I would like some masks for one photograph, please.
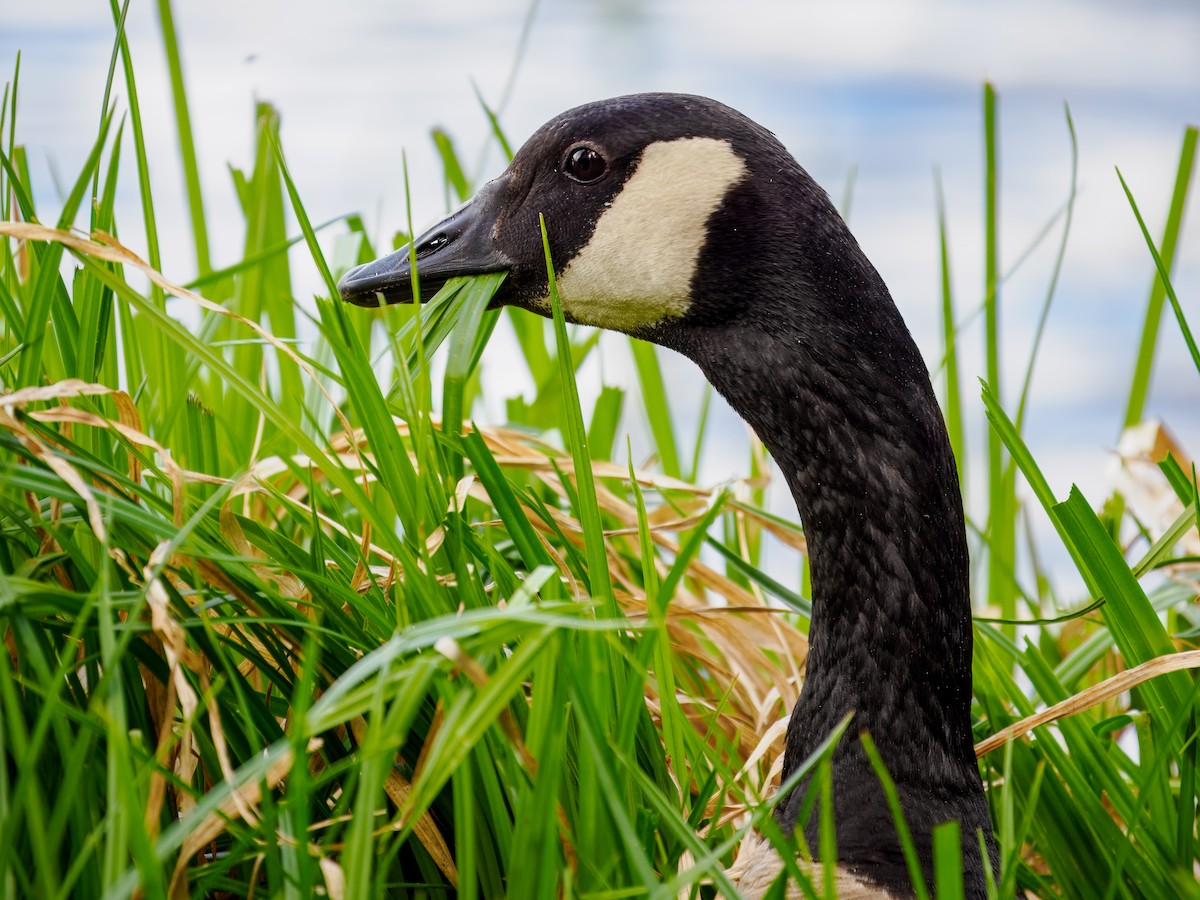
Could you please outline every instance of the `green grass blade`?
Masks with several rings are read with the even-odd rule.
[[[965,486],[967,479],[966,467],[967,463],[957,344],[957,330],[950,267],[949,248],[944,197],[940,172],[935,170],[936,205],[938,221],[942,322],[945,378],[945,393],[942,405],[952,448],[958,464],[960,481]]]
[[[1150,291],[1124,419],[1124,426],[1129,427],[1141,421],[1150,384],[1165,293],[1165,284],[1160,274],[1156,274]],[[1192,174],[1194,170],[1197,147],[1198,132],[1195,127],[1188,127],[1185,131],[1167,218],[1159,253],[1168,273],[1172,269]]]
[[[443,166],[445,180],[448,186],[452,187],[459,203],[465,202],[470,198],[472,191],[469,183],[464,173],[450,137],[443,129],[435,128],[432,132],[432,138]]]
[[[663,742],[668,758],[673,761],[678,776],[685,771],[679,762],[688,759],[684,734],[690,725],[678,700],[674,661],[672,657],[670,634],[667,621],[667,603],[660,595],[656,560],[644,498],[630,459],[629,464],[629,478],[637,512],[639,546],[646,596],[646,605],[655,631],[647,633],[643,640],[653,641],[653,667],[657,682]]]
[[[63,250],[61,244],[46,244],[34,251],[37,263],[31,294],[24,318],[27,326],[22,339],[28,346],[20,358],[17,379],[17,386],[36,384],[41,380],[47,320],[53,321],[57,353],[49,361],[51,381],[77,372],[79,327],[75,311],[70,304],[58,269]],[[83,168],[64,204],[58,223],[58,228],[68,228],[73,222],[100,161],[112,119],[111,111],[104,121]]]
[[[195,245],[198,273],[201,278],[211,272],[207,229],[197,159],[184,83],[181,58],[170,0],[158,0],[157,9],[168,67],[188,201],[192,234]]]
[[[1064,104],[1064,113],[1070,139],[1071,159],[1069,190],[1061,238],[1056,254],[1044,301],[1037,321],[1018,403],[1015,423],[1018,431],[1022,430],[1023,422],[1035,365],[1064,260],[1072,223],[1077,189],[1078,161],[1078,144],[1074,125],[1069,107]]]
[[[1200,373],[1200,350],[1193,336],[1171,282],[1168,266],[1154,244],[1129,187],[1118,169],[1117,174],[1123,189],[1156,265],[1161,285],[1169,299],[1181,332],[1198,373]]]
[[[884,793],[894,824],[915,896],[921,900],[929,900],[930,896],[911,833],[904,816],[897,789],[870,735],[864,731],[860,736],[861,743]]]
[[[714,390],[707,380],[704,385],[704,389],[700,411],[696,428],[691,464],[686,479],[694,483],[698,478],[705,437],[710,419],[711,402]]]
[[[152,268],[161,272],[161,254],[150,177],[149,162],[132,58],[124,27],[124,18],[115,0],[109,0],[114,22],[118,26],[116,40],[120,47],[134,149],[143,221],[147,243],[146,259]],[[147,375],[157,383],[174,387],[176,391],[174,397],[164,394],[164,403],[168,404],[186,393],[187,384],[179,375],[179,366],[162,337],[157,334],[142,350]],[[159,286],[151,284],[150,299],[162,311],[166,306],[165,295]]]
[[[615,441],[620,423],[625,391],[609,386],[603,386],[597,398],[587,428],[588,443],[591,459],[598,461],[607,461],[613,458]]]
[[[116,67],[120,53],[120,41],[114,41],[111,53],[103,97],[100,109],[100,120],[101,124],[110,115],[111,107],[112,89],[115,77]],[[120,16],[116,24],[116,30],[117,34],[123,34],[129,7],[131,0],[125,0],[121,7]],[[93,183],[93,196],[99,195],[99,171],[97,170]]]
[[[680,478],[681,469],[667,393],[658,359],[657,350],[653,345],[631,337],[629,343],[637,371],[643,404],[663,472],[669,477]]]
[[[78,351],[77,374],[86,381],[100,382],[114,387],[119,384],[116,360],[116,336],[111,326],[114,303],[113,292],[94,281],[73,293],[79,307],[80,339]],[[94,211],[93,226],[111,233],[114,229],[113,221],[123,122],[115,135],[103,191],[99,196]]]
[[[443,395],[443,430],[450,438],[461,434],[463,420],[470,417],[470,410],[464,406],[468,381],[479,359],[478,349],[487,305],[504,278],[504,272],[473,279],[463,290],[459,316],[451,340],[444,378]],[[452,466],[455,483],[462,476],[461,457]]]
[[[477,100],[489,121],[493,135],[500,146],[507,161],[511,162],[514,153],[500,125],[497,114],[484,100],[477,85],[473,84]]]
[[[962,846],[960,826],[958,821],[949,821],[936,826],[933,831],[934,877],[935,896],[940,900],[963,900],[964,896],[962,861]]]
[[[984,303],[986,380],[996,393],[997,401],[1001,399],[1000,345],[999,288],[1000,284],[998,183],[999,179],[999,142],[997,118],[997,94],[991,83],[985,83],[983,96],[985,167],[984,213],[985,219],[985,299]],[[988,538],[987,600],[999,608],[1003,618],[1016,618],[1016,593],[1010,573],[1014,572],[1016,509],[1011,477],[1006,471],[1003,443],[993,429],[987,431]],[[1013,626],[1003,626],[1010,635],[1015,633]]]
[[[605,617],[619,616],[609,575],[604,534],[599,511],[587,442],[587,433],[583,421],[573,369],[571,347],[562,313],[544,218],[540,218],[541,233],[546,262],[557,347],[562,391],[565,398],[566,426],[563,430],[565,441],[572,454],[579,507],[578,512],[580,523],[583,528],[589,580],[593,596],[600,601]]]
[[[764,590],[807,618],[811,618],[812,605],[809,599],[788,588],[761,569],[745,561],[734,551],[715,539],[709,538],[706,544],[719,553],[729,565],[746,577],[748,581],[758,585]]]
[[[8,144],[6,156],[9,160],[15,157],[18,101],[21,65],[21,53],[18,49],[14,61],[13,78],[10,84],[6,85],[5,100],[5,112],[9,113],[7,118],[8,134]],[[1,201],[4,205],[5,218],[11,218],[11,206],[12,198],[6,195]],[[103,112],[107,112],[107,107],[103,107]]]
[[[1137,664],[1174,652],[1174,647],[1166,631],[1141,587],[1109,534],[1077,488],[1073,488],[1068,499],[1054,508],[1056,517],[1063,523],[1064,532],[1078,551],[1080,560],[1084,566],[1082,573],[1094,589],[1095,595],[1106,598],[1105,617],[1113,627],[1115,637],[1128,663]],[[1164,676],[1163,681],[1174,686],[1175,696],[1170,708],[1178,708],[1186,693],[1187,674],[1180,672]]]

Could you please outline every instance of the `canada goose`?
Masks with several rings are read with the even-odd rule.
[[[549,314],[548,285],[538,218],[544,213],[564,314],[571,321],[621,331],[675,350],[692,359],[767,446],[790,485],[808,539],[813,604],[806,678],[786,734],[785,779],[850,709],[857,714],[851,731],[869,729],[895,781],[927,878],[931,877],[931,829],[948,819],[961,822],[967,896],[985,897],[985,874],[976,834],[982,830],[993,870],[998,870],[997,849],[973,749],[970,717],[972,633],[964,520],[954,457],[924,363],[887,289],[823,191],[768,131],[729,107],[702,97],[659,93],[626,96],[581,106],[553,118],[526,142],[504,173],[483,187],[475,199],[419,238],[415,250],[424,300],[452,276],[508,271],[494,302]],[[858,740],[846,737],[832,759],[838,871],[874,896],[911,896],[912,887],[883,793]],[[346,273],[339,286],[343,299],[362,305],[412,298],[408,247]],[[803,785],[778,804],[778,821],[794,829],[804,794]],[[754,895],[770,884],[757,870],[741,882]],[[806,835],[817,846],[815,815]]]

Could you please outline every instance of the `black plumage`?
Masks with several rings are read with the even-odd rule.
[[[556,271],[568,273],[604,241],[604,261],[664,250],[661,266],[685,267],[686,303],[656,312],[637,306],[651,286],[629,285],[630,310],[624,318],[563,301],[568,316],[579,322],[619,328],[688,356],[761,438],[784,473],[799,510],[810,552],[813,610],[806,678],[787,733],[785,779],[850,709],[856,711],[852,733],[869,729],[894,779],[927,876],[931,875],[931,831],[940,821],[961,821],[968,897],[984,897],[985,876],[975,834],[982,830],[994,871],[999,862],[973,749],[970,721],[972,635],[964,520],[954,458],[924,363],[889,293],[826,195],[770,133],[738,112],[703,97],[646,93],[590,104],[559,115],[532,136],[503,175],[485,187],[473,203],[417,241],[418,264],[425,296],[453,275],[502,270],[510,272],[493,303],[523,306],[545,314],[547,285],[537,215],[545,214]],[[839,863],[852,873],[901,896],[912,892],[890,814],[859,741],[847,737],[834,754],[833,774]],[[697,178],[688,160],[721,170],[719,202],[704,214],[702,240],[693,248],[678,234],[655,233],[656,216],[630,212],[624,220],[651,223],[625,245],[601,234],[600,221],[615,204],[655,203],[655,183],[636,178],[652,146],[672,167],[653,178]],[[407,249],[347,274],[341,289],[346,300],[372,305],[377,293],[405,300],[412,294]],[[586,184],[569,177],[568,158],[579,148],[600,155],[604,175]],[[780,824],[794,827],[806,786],[802,785],[777,807]],[[810,843],[817,840],[815,820],[807,825]]]

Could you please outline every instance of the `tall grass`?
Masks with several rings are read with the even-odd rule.
[[[621,448],[622,392],[608,387],[583,411],[573,375],[595,346],[596,334],[508,311],[537,398],[508,398],[509,427],[478,425],[470,417],[487,388],[479,369],[499,314],[485,308],[502,275],[449,284],[431,304],[362,312],[333,301],[337,273],[377,254],[358,216],[349,214],[318,237],[287,168],[275,109],[258,107],[254,163],[231,179],[246,220],[240,259],[212,260],[170,3],[159,0],[198,270],[188,285],[158,275],[156,227],[135,80],[118,6],[108,97],[119,63],[127,107],[108,109],[54,226],[41,225],[19,134],[17,67],[0,113],[0,536],[0,888],[6,896],[625,896],[734,893],[723,872],[753,824],[780,841],[768,813],[782,751],[782,719],[798,695],[808,600],[761,570],[757,554],[763,535],[803,553],[801,528],[764,510],[753,488],[693,485],[704,422],[681,436],[653,347],[633,344],[641,392],[659,468],[639,472]],[[981,741],[1049,705],[1067,701],[1067,717],[988,747],[980,760],[1004,854],[995,896],[1134,897],[1197,896],[1195,653],[1197,479],[1187,460],[1162,453],[1143,486],[1176,495],[1167,520],[1141,519],[1132,497],[1054,496],[1025,445],[1015,403],[996,394],[1001,327],[995,204],[988,203],[986,311],[989,517],[974,558],[985,573],[975,604],[1002,612],[977,624],[975,731]],[[1187,130],[1165,236],[1146,256],[1155,277],[1128,404],[1136,423],[1148,389],[1165,297],[1183,334],[1190,328],[1168,279],[1197,142]],[[1048,515],[1088,586],[1064,614],[1020,538],[1036,515]],[[948,412],[961,456],[968,441],[947,247],[942,233]],[[114,240],[118,171],[135,166],[147,239],[145,263]],[[312,303],[294,296],[288,249],[303,240],[327,292]],[[452,190],[469,189],[452,142],[435,134]],[[994,147],[1001,120],[989,85],[986,146]],[[956,895],[954,866],[938,865],[937,896]],[[196,307],[187,327],[169,312],[166,297]],[[432,359],[445,356],[437,391]],[[1000,175],[989,151],[988,185]]]

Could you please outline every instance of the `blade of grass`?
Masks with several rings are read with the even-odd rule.
[[[1117,174],[1140,229],[1153,258],[1159,274],[1159,283],[1169,299],[1181,332],[1198,373],[1200,373],[1200,351],[1190,329],[1172,285],[1168,268],[1151,237],[1132,194],[1119,169],[1117,169]]]
[[[441,128],[434,128],[431,134],[436,149],[443,165],[444,177],[447,186],[453,189],[458,202],[463,204],[470,198],[472,191],[460,164],[451,139],[447,133]]]
[[[960,481],[965,488],[967,481],[966,463],[967,464],[957,346],[957,333],[950,265],[945,203],[940,170],[935,169],[934,176],[938,224],[944,365],[946,375],[945,392],[942,405],[953,452],[958,463]]]
[[[1165,293],[1165,285],[1160,274],[1156,274],[1150,291],[1124,419],[1124,426],[1129,427],[1141,421],[1150,384]],[[1198,133],[1196,127],[1188,127],[1185,131],[1167,218],[1159,253],[1169,274],[1173,265],[1191,178],[1195,163]]]
[[[1073,213],[1077,190],[1078,158],[1078,144],[1075,130],[1069,107],[1064,103],[1064,113],[1070,139],[1071,160],[1069,190],[1061,238],[1056,254],[1045,297],[1037,322],[1019,397],[1015,422],[1017,431],[1021,432],[1035,365],[1064,260],[1073,218]]]
[[[593,595],[599,602],[606,618],[619,616],[608,571],[607,555],[587,443],[587,433],[583,422],[571,359],[571,345],[566,331],[544,217],[539,217],[542,241],[545,255],[562,390],[565,399],[566,426],[563,431],[565,441],[572,454],[579,506],[578,515],[584,533],[585,549]]]
[[[124,20],[116,0],[109,0],[114,22],[118,25],[116,40],[120,47],[135,154],[136,166],[144,227],[147,243],[146,259],[153,269],[161,271],[162,265],[143,124],[134,73],[134,66],[124,26]],[[187,384],[180,378],[176,358],[171,353],[163,337],[156,334],[152,344],[142,348],[147,375],[157,383],[170,386],[176,390],[175,396],[164,395],[162,405],[169,405],[172,400],[186,394]],[[158,285],[151,283],[150,299],[159,310],[166,310],[165,294]]]
[[[985,218],[985,343],[986,381],[996,393],[997,402],[1001,401],[1000,343],[1001,335],[999,312],[999,214],[998,197],[999,159],[996,91],[992,84],[985,82],[983,100],[985,158],[984,214]],[[1000,609],[1002,618],[1016,618],[1016,595],[1010,574],[1014,569],[1015,533],[1015,509],[1011,477],[1006,476],[1004,446],[996,432],[990,428],[987,433],[988,536],[987,599]],[[1004,629],[1011,637],[1015,632],[1014,627],[1005,625]]]
[[[112,88],[115,77],[116,67],[119,57],[120,45],[118,41],[114,41],[110,56],[109,65],[102,102],[100,108],[100,122],[102,123],[109,114],[111,109]],[[116,31],[119,35],[124,33],[126,19],[129,7],[130,0],[125,0],[122,6],[119,19],[116,24]],[[99,174],[98,169],[93,182],[92,193],[94,197],[99,194]]]
[[[191,225],[191,230],[195,245],[198,275],[202,278],[211,272],[207,229],[196,153],[183,77],[180,49],[176,36],[170,0],[158,0],[157,9],[168,67],[177,129],[179,139]]]
[[[1173,644],[1147,597],[1099,519],[1077,488],[1073,488],[1068,499],[1054,507],[1055,516],[1063,525],[1063,531],[1077,551],[1084,567],[1081,571],[1096,596],[1102,596],[1108,601],[1102,612],[1112,629],[1127,663],[1136,664],[1174,652]],[[1187,696],[1189,677],[1181,672],[1164,676],[1159,682],[1170,686],[1169,692],[1160,699],[1165,708],[1177,709]],[[1151,684],[1147,690],[1158,691],[1156,684]]]
[[[921,900],[929,900],[930,896],[911,833],[903,813],[897,789],[870,735],[864,731],[860,736],[860,740],[883,791],[891,814],[915,896]]]
[[[58,361],[48,373],[53,381],[69,372],[76,373],[79,327],[75,312],[70,304],[58,269],[63,250],[61,244],[53,243],[42,247],[36,254],[38,265],[35,280],[25,315],[26,329],[23,339],[28,346],[20,359],[16,386],[27,386],[41,382],[45,334],[48,319],[53,322],[59,353]],[[98,168],[112,119],[111,110],[101,128],[82,170],[64,204],[58,223],[59,229],[70,227],[82,203],[93,174]]]
[[[748,563],[735,552],[710,536],[706,542],[709,547],[715,550],[736,570],[746,576],[749,581],[756,584],[807,618],[811,618],[812,608],[811,601],[780,583],[761,569]]]
[[[631,337],[628,342],[635,362],[643,404],[663,472],[670,477],[677,478],[682,474],[667,393],[657,354],[657,349],[653,345]]]
[[[962,845],[959,821],[950,821],[937,825],[933,831],[934,877],[935,896],[940,900],[963,900],[964,894],[962,859]]]
[[[593,461],[608,461],[612,459],[617,432],[619,426],[624,397],[624,390],[604,385],[597,397],[587,429],[589,450]]]
[[[451,438],[461,434],[463,419],[469,418],[470,410],[464,408],[464,394],[468,380],[479,358],[476,352],[487,306],[504,278],[504,272],[481,277],[468,283],[462,293],[463,297],[455,329],[451,335],[443,386],[443,431]],[[462,476],[461,456],[452,465],[452,477],[456,483]]]
[[[673,763],[677,779],[685,776],[686,746],[683,735],[689,724],[678,699],[667,619],[667,603],[660,595],[656,561],[644,498],[633,468],[631,450],[627,443],[630,488],[634,496],[637,515],[639,546],[647,606],[655,630],[644,638],[654,641],[654,673],[657,679],[663,741],[668,757]]]

